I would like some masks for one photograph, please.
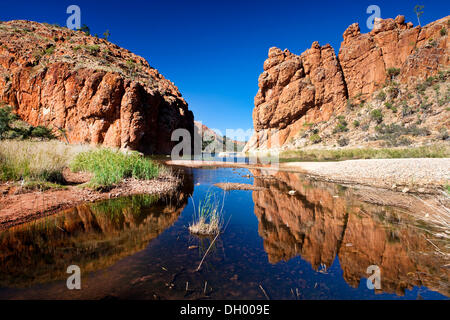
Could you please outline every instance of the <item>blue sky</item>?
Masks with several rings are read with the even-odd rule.
[[[108,28],[112,34],[109,40],[144,57],[167,78],[176,84],[194,112],[196,120],[200,120],[209,127],[219,129],[225,132],[225,128],[240,128],[247,129],[252,127],[253,100],[258,90],[257,82],[270,47],[276,46],[299,54],[311,46],[312,42],[319,41],[321,45],[330,43],[338,52],[344,30],[354,22],[360,22],[362,32],[368,32],[366,21],[370,15],[365,12],[369,5],[379,5],[382,18],[394,17],[399,14],[404,14],[407,21],[417,22],[413,9],[416,4],[425,5],[422,25],[450,14],[450,1],[439,0],[431,1],[418,0],[417,3],[409,0],[384,1],[372,0],[311,1],[255,0],[226,1],[162,0],[119,0],[109,1],[95,0],[23,1],[0,1],[0,20],[24,19],[65,25],[67,17],[66,8],[72,4],[80,5],[82,13],[82,22],[91,28],[91,32],[101,34]]]

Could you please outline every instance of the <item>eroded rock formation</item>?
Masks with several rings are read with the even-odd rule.
[[[66,139],[71,143],[89,143],[140,151],[146,153],[170,153],[172,148],[171,135],[176,128],[184,128],[193,133],[193,115],[176,86],[165,78],[144,59],[103,39],[85,35],[84,33],[50,25],[24,21],[0,22],[0,103],[11,105],[22,119],[35,126],[40,125],[51,127],[62,139]]]
[[[391,76],[387,73],[390,69],[400,83],[413,83],[427,78],[449,68],[449,45],[446,31],[449,27],[450,17],[443,18],[424,27],[413,27],[412,23],[405,23],[404,16],[399,16],[395,19],[376,20],[374,30],[366,34],[361,34],[358,23],[350,25],[343,35],[344,39],[337,58],[331,45],[321,46],[316,42],[305,52],[298,56],[286,50],[271,47],[268,58],[264,64],[264,71],[259,78],[259,90],[255,98],[255,106],[253,115],[255,134],[246,146],[245,151],[249,151],[280,148],[296,136],[307,125],[329,120],[332,115],[342,113],[346,108],[348,99],[360,96],[370,99],[370,95],[383,86]]]

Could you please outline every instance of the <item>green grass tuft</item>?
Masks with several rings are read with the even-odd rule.
[[[108,187],[120,183],[123,179],[130,178],[134,178],[140,180],[150,180],[158,176],[160,172],[160,167],[150,160],[137,153],[125,154],[118,151],[107,149],[101,149],[78,154],[69,166],[73,172],[87,171],[94,175],[91,181],[91,186],[100,187]]]

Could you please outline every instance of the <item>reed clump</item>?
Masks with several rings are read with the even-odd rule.
[[[199,204],[197,212],[195,209],[195,202],[194,205],[194,219],[193,223],[189,227],[189,231],[193,234],[201,236],[212,236],[217,235],[221,232],[223,225],[223,219],[224,197],[221,202],[214,193],[208,192],[203,200]]]

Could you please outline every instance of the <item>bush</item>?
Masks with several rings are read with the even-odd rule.
[[[349,140],[347,138],[343,138],[343,137],[339,139],[338,142],[339,146],[342,147],[347,146],[349,144]]]
[[[51,45],[51,46],[46,49],[45,48],[44,54],[47,55],[52,55],[54,52],[56,48],[54,45]]]
[[[310,136],[310,141],[314,144],[320,143],[322,141],[321,137],[317,134],[314,134]]]
[[[347,120],[346,122],[344,115],[343,117],[342,115],[337,117],[338,121],[338,123],[334,129],[333,132],[333,133],[344,132],[350,131],[349,130],[347,126],[348,126]]]
[[[33,138],[48,139],[48,140],[57,138],[52,134],[52,130],[42,126],[35,127],[30,126],[24,122],[20,121],[20,118],[12,112],[12,108],[9,106],[0,109],[0,139],[24,139]]]
[[[374,120],[379,124],[383,121],[383,117],[382,113],[380,109],[374,109],[373,111],[372,109],[371,116],[372,120]]]
[[[442,127],[439,131],[438,139],[443,140],[444,140],[444,141],[449,139],[449,135],[448,130],[444,127]]]
[[[385,101],[386,97],[386,93],[383,91],[381,91],[377,94],[376,99],[381,101]]]
[[[393,80],[395,77],[399,75],[401,70],[398,68],[388,68],[387,70],[387,74],[390,79]]]
[[[70,166],[71,170],[75,172],[86,171],[95,175],[91,181],[94,187],[108,187],[118,183],[127,178],[134,178],[140,180],[150,180],[158,176],[160,171],[160,167],[148,159],[136,153],[126,154],[108,149],[99,149],[101,150],[92,151],[79,154],[72,162]]]
[[[41,126],[37,126],[39,127],[32,128],[31,133],[31,137],[45,139],[54,139],[56,138],[53,134],[51,129]]]
[[[85,35],[89,36],[90,34],[90,29],[87,25],[83,24],[79,30],[80,31],[84,33],[85,33]]]
[[[14,114],[12,113],[12,109],[10,106],[6,106],[8,107],[0,108],[0,140],[1,140],[3,136],[7,131],[11,130],[11,125],[13,121],[17,120],[18,117]]]
[[[402,108],[402,116],[404,117],[414,114],[414,109],[413,109],[410,107],[406,105],[405,104]]]
[[[440,31],[440,35],[442,36],[446,36],[447,34],[447,30],[444,26]]]
[[[356,128],[360,126],[360,122],[357,120],[356,119],[353,123],[354,127]]]

